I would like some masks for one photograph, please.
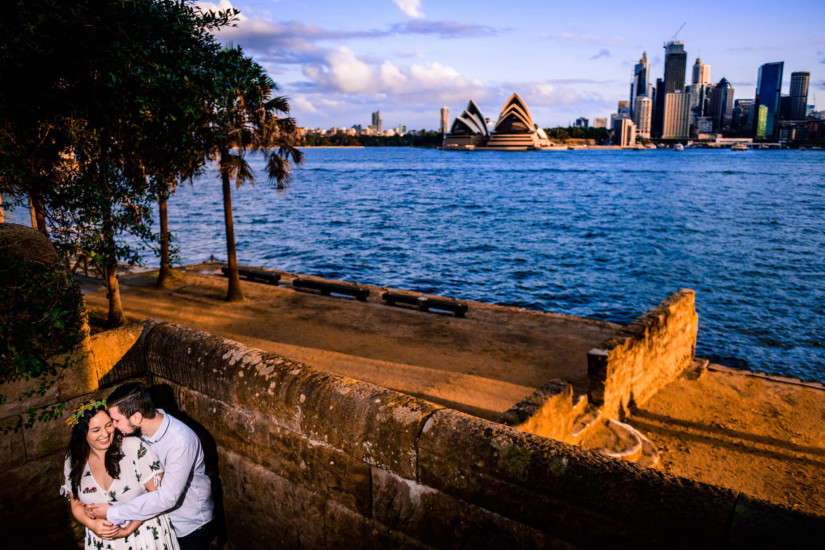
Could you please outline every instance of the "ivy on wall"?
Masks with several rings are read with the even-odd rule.
[[[68,274],[59,262],[48,263],[27,259],[10,253],[0,245],[0,404],[6,401],[2,385],[21,381],[38,380],[40,384],[22,395],[27,398],[36,395],[44,395],[56,381],[64,369],[81,359],[74,351],[86,336],[86,326],[81,292],[77,284]],[[30,427],[36,420],[47,420],[60,416],[65,408],[64,403],[41,409],[29,408],[26,426]]]

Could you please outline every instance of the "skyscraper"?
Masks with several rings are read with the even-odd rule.
[[[693,67],[691,84],[698,84],[705,85],[709,84],[710,80],[710,65],[701,63],[701,59],[697,58]]]
[[[638,64],[634,66],[632,82],[631,81],[630,99],[629,103],[631,111],[631,116],[633,116],[636,97],[641,96],[647,96],[649,93],[649,64],[645,50]]]
[[[665,63],[663,89],[657,90],[657,94],[661,94],[661,100],[657,100],[657,110],[661,108],[661,113],[657,112],[657,117],[661,122],[661,138],[668,139],[667,135],[674,136],[673,131],[676,127],[681,132],[681,120],[669,120],[668,116],[682,116],[681,106],[683,102],[687,100],[688,126],[690,115],[690,94],[678,98],[679,109],[675,110],[667,105],[670,94],[684,92],[687,57],[687,53],[684,49],[684,42],[678,41],[670,41],[665,46]],[[685,136],[689,133],[685,131]],[[679,139],[682,135],[680,132]]]
[[[372,123],[371,125],[378,134],[383,134],[383,124],[381,115],[380,110],[372,113]]]
[[[440,109],[440,125],[439,130],[442,134],[448,132],[449,124],[449,108],[445,106]]]
[[[650,136],[652,115],[652,100],[646,96],[641,95],[636,97],[633,113],[633,121],[637,128],[637,135],[642,138],[649,138]]]
[[[790,90],[791,104],[790,120],[804,120],[806,117],[808,91],[810,76],[810,72],[793,72],[791,76]]]
[[[712,117],[713,124],[712,128],[714,132],[719,133],[727,132],[730,128],[733,114],[734,96],[734,89],[726,78],[722,78],[719,83],[715,86],[711,94],[710,116]]]
[[[666,94],[665,101],[664,124],[662,131],[662,139],[683,140],[689,138],[690,104],[690,95],[680,91]]]
[[[665,87],[664,92],[665,94],[683,90],[685,85],[685,80],[687,57],[687,52],[684,51],[684,42],[680,41],[670,41],[665,46],[666,53],[665,58],[664,83]]]
[[[755,138],[772,139],[776,136],[778,114],[780,106],[781,86],[784,62],[765,63],[759,68],[755,102],[755,110],[757,114],[754,126]]]

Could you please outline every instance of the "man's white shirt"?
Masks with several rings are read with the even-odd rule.
[[[200,440],[188,426],[158,408],[157,412],[163,414],[163,420],[157,432],[151,437],[141,436],[144,441],[149,444],[158,456],[165,471],[160,488],[156,491],[150,492],[123,503],[115,503],[108,509],[107,519],[118,525],[131,520],[146,520],[164,512],[168,514],[178,537],[186,536],[213,519],[213,503],[211,497],[211,483],[205,472],[204,455]]]

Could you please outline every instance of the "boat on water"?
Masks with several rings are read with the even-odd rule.
[[[743,144],[739,143],[731,146],[731,151],[744,151],[748,150],[748,147]]]
[[[684,150],[684,146],[680,143],[676,143],[673,147],[673,150],[676,151],[682,151]]]

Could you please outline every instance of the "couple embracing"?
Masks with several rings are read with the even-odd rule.
[[[60,492],[70,500],[73,517],[85,527],[85,546],[87,550],[118,549],[208,549],[217,533],[213,512],[210,481],[205,472],[203,448],[197,436],[188,426],[155,406],[145,385],[138,383],[128,383],[119,387],[104,401],[91,401],[79,407],[66,422],[73,428],[64,466],[64,482]]]

